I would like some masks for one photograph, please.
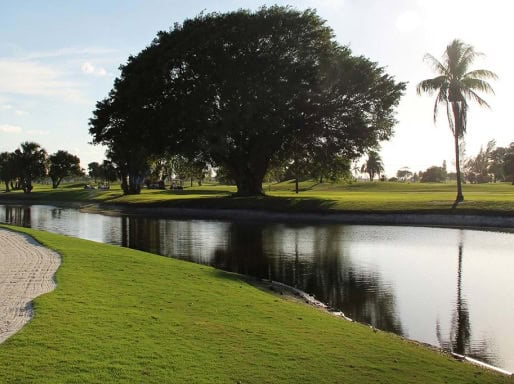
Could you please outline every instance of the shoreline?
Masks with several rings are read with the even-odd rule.
[[[33,205],[48,205],[66,208],[74,208],[87,213],[96,213],[114,216],[146,216],[159,218],[180,219],[252,221],[307,223],[366,225],[418,226],[478,229],[501,229],[514,232],[514,216],[495,211],[478,211],[468,212],[431,210],[423,211],[358,211],[328,210],[311,211],[254,209],[242,208],[176,207],[162,206],[150,204],[127,204],[84,201],[29,200],[19,199],[0,199],[0,205],[28,206]]]
[[[412,226],[447,227],[457,227],[475,229],[487,229],[492,228],[510,230],[514,231],[514,217],[489,214],[459,214],[437,213],[394,213],[346,212],[308,212],[304,213],[296,212],[280,212],[264,210],[203,208],[182,208],[130,206],[115,204],[90,204],[81,206],[79,209],[84,212],[119,216],[124,215],[146,216],[175,219],[208,219],[212,220],[261,221],[281,222],[337,224],[364,225],[389,225]]]
[[[328,314],[349,322],[359,323],[369,327],[375,332],[388,332],[376,328],[369,324],[359,322],[348,317],[341,311],[335,310],[328,305],[318,300],[304,291],[280,282],[266,279],[259,280],[247,277],[246,281],[253,286],[273,295],[279,296],[285,300],[292,300],[310,306]],[[446,350],[438,346],[399,335],[393,334],[407,341],[423,346],[436,352],[445,354],[452,357],[458,361],[462,361],[508,376],[514,377],[514,373],[500,367],[490,364],[484,362],[471,357]]]

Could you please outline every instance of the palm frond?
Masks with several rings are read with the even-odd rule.
[[[487,102],[471,89],[469,88],[467,89],[463,89],[463,92],[467,99],[469,99],[473,100],[482,107],[485,107],[490,108],[490,106]]]
[[[435,72],[441,75],[448,75],[448,71],[446,67],[437,59],[432,55],[428,53],[424,55],[423,61],[424,61],[431,66],[434,71]]]
[[[487,82],[483,80],[474,78],[464,78],[461,82],[463,90],[466,89],[479,91],[481,92],[495,94],[494,90],[491,85]]]
[[[453,115],[451,110],[450,109],[450,103],[447,102],[446,105],[446,112],[449,125],[450,128],[453,134],[454,136],[455,134],[455,124]]]
[[[427,79],[422,81],[417,85],[416,90],[418,95],[421,95],[423,93],[427,93],[431,95],[433,93],[441,88],[447,80],[447,77],[443,75],[430,79]]]
[[[440,104],[444,104],[448,105],[447,88],[448,87],[441,87],[439,91],[434,104],[434,108],[433,115],[434,123],[436,123],[438,114],[438,109]]]
[[[466,78],[475,78],[481,80],[489,79],[496,80],[498,79],[498,76],[493,72],[488,70],[482,69],[477,69],[479,70],[474,70],[466,73],[463,77]]]

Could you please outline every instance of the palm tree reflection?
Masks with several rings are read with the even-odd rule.
[[[457,285],[457,292],[455,306],[452,316],[449,338],[443,339],[441,327],[439,320],[436,323],[436,333],[440,346],[445,350],[456,353],[461,355],[465,355],[490,364],[499,364],[498,360],[493,354],[486,340],[484,339],[476,340],[472,340],[470,313],[467,301],[462,291],[463,275],[463,240],[461,239],[458,246],[458,262]]]

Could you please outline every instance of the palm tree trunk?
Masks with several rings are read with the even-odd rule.
[[[460,165],[459,140],[458,135],[454,134],[455,148],[456,169],[457,185],[457,194],[455,202],[458,203],[464,201],[464,197],[462,191],[462,183]]]
[[[454,125],[453,129],[455,152],[456,166],[457,188],[457,194],[455,204],[459,203],[465,200],[462,191],[462,183],[460,165],[460,159],[459,136],[463,133],[462,120],[460,113],[460,109],[457,102],[452,102],[452,108],[454,119]]]

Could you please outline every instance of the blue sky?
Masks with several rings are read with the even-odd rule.
[[[288,4],[300,9],[315,8],[333,29],[339,42],[350,47],[355,54],[364,55],[383,66],[398,80],[408,82],[408,89],[398,109],[396,133],[393,139],[383,144],[381,153],[388,176],[393,176],[400,167],[408,166],[414,171],[424,170],[431,165],[441,165],[444,159],[451,166],[453,159],[451,135],[443,116],[435,127],[432,120],[433,98],[415,95],[415,85],[421,80],[432,76],[430,69],[422,60],[427,51],[438,57],[453,38],[460,38],[486,54],[475,66],[494,70],[500,77],[493,85],[497,95],[485,95],[493,110],[481,110],[476,106],[471,106],[466,141],[467,155],[473,155],[491,139],[496,139],[498,145],[505,146],[514,140],[514,127],[510,119],[511,99],[509,90],[514,89],[513,56],[510,45],[514,30],[511,18],[514,5],[504,0],[477,1],[453,0],[375,0],[261,1],[83,0],[66,1],[62,0],[0,0],[0,151],[14,151],[23,140],[38,141],[50,154],[62,148],[80,156],[83,168],[91,161],[101,161],[104,156],[104,148],[89,145],[88,122],[96,102],[107,95],[122,63],[148,45],[158,32],[201,12],[226,11],[242,8],[255,9],[264,4]]]

